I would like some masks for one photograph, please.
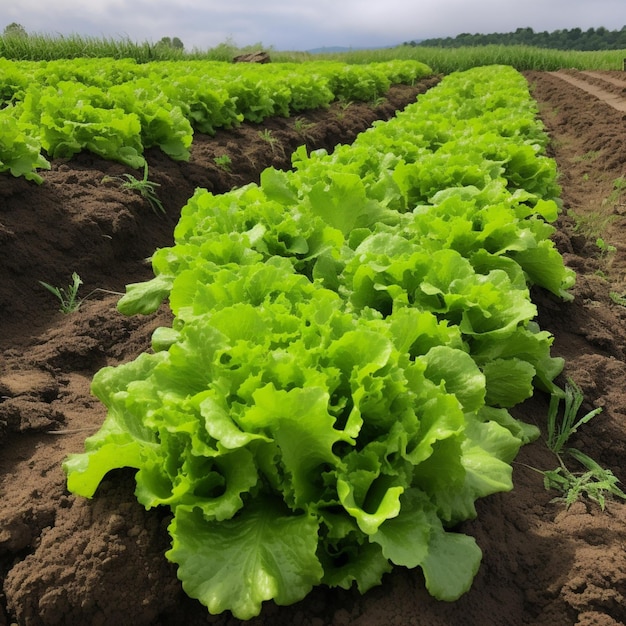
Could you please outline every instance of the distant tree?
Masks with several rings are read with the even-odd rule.
[[[183,42],[177,37],[172,38],[168,37],[163,37],[158,43],[158,45],[164,46],[177,49],[183,50],[184,46]]]
[[[27,33],[24,27],[20,24],[13,22],[5,27],[3,34],[4,37],[26,37]]]
[[[593,50],[622,49],[626,48],[626,25],[620,30],[610,31],[604,27],[590,28],[585,31],[579,28],[556,30],[552,32],[535,32],[531,27],[517,28],[515,32],[505,33],[476,34],[462,33],[453,38],[420,40],[416,45],[423,46],[451,47],[468,46],[478,46],[492,44],[516,45],[520,44],[539,47],[567,50]]]

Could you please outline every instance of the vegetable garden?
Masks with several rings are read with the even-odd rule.
[[[294,65],[245,69],[212,65],[166,65],[83,61],[67,64],[5,63],[3,134],[1,197],[3,368],[0,372],[1,491],[0,565],[4,581],[0,623],[184,623],[363,624],[618,624],[624,621],[623,495],[619,485],[624,440],[620,383],[624,376],[622,283],[620,114],[554,74],[519,72],[498,64],[434,78],[421,63],[408,61],[359,66],[320,63],[301,73]],[[582,422],[561,453],[554,448],[548,419],[572,387],[584,395]],[[106,134],[114,116],[129,131]],[[57,311],[66,296],[77,304],[73,313]],[[177,76],[164,89],[158,82],[159,72]],[[77,71],[92,83],[76,83]]]

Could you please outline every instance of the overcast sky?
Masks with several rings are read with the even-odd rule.
[[[626,0],[290,0],[0,0],[0,33],[9,23],[18,22],[30,33],[95,36],[109,38],[126,37],[138,42],[149,41],[156,42],[165,36],[181,38],[187,50],[211,48],[230,39],[240,47],[260,43],[278,50],[305,50],[325,46],[370,47],[392,45],[416,39],[452,36],[465,32],[474,33],[509,32],[519,27],[530,27],[537,31],[605,26],[609,30],[621,29],[626,23]]]

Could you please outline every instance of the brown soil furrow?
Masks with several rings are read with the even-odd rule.
[[[602,81],[618,87],[622,89],[626,89],[626,76],[623,78],[617,78],[602,72],[598,71],[581,71],[580,73]]]
[[[580,73],[602,81],[605,83],[610,83],[621,89],[626,89],[626,73],[623,78],[616,78],[610,75],[605,72],[595,72],[588,70],[582,71]]]
[[[553,75],[583,90],[609,105],[615,109],[622,112],[626,112],[626,98],[589,82],[583,79],[560,70],[556,72],[549,72]]]

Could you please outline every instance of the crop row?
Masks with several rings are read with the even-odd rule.
[[[296,151],[293,172],[266,169],[259,182],[217,196],[199,188],[184,208],[174,234],[176,244],[153,254],[154,280],[129,286],[118,307],[125,314],[153,312],[166,297],[175,316],[172,326],[155,331],[153,350],[124,365],[99,371],[92,389],[109,409],[103,428],[86,442],[84,451],[65,460],[69,489],[90,498],[107,471],[122,466],[136,467],[137,499],[148,508],[164,504],[172,509],[170,560],[178,564],[184,590],[216,613],[229,609],[243,620],[258,614],[265,599],[285,605],[303,598],[314,585],[372,588],[393,565],[422,569],[428,591],[439,599],[453,600],[469,589],[482,557],[474,538],[453,531],[457,523],[476,516],[475,499],[512,488],[510,464],[521,446],[536,437],[537,430],[514,419],[508,410],[532,395],[536,385],[551,392],[563,361],[550,357],[551,335],[537,327],[528,285],[537,284],[565,298],[574,279],[550,240],[559,207],[554,163],[542,154],[547,140],[523,78],[510,67],[493,66],[452,74],[390,122],[378,124],[332,153]]]
[[[244,121],[259,122],[270,116],[288,116],[298,111],[326,107],[336,99],[372,101],[386,93],[392,83],[410,84],[432,72],[425,65],[412,61],[394,61],[358,66],[330,62],[254,65],[193,61],[172,61],[138,64],[131,60],[83,59],[44,62],[8,61],[0,58],[0,170],[41,182],[37,169],[49,168],[49,158],[69,157],[84,149],[139,169],[144,164],[143,149],[158,146],[173,159],[188,160],[194,131],[212,135],[217,128],[230,128]]]

